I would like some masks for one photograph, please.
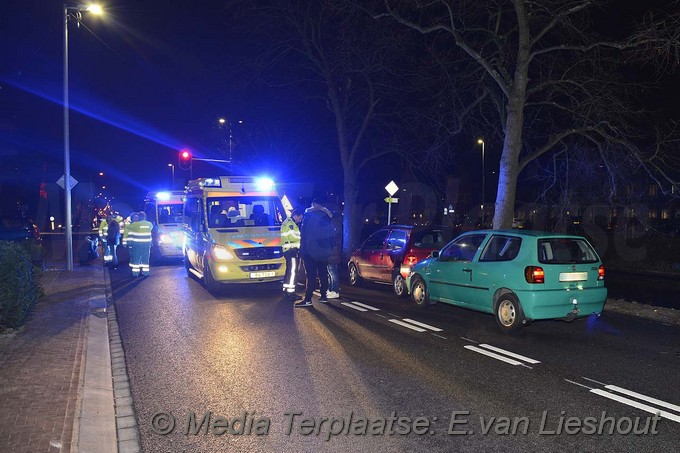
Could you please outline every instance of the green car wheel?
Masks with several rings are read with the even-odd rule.
[[[515,295],[511,293],[506,293],[499,297],[498,301],[496,302],[494,312],[497,324],[502,331],[506,333],[517,333],[521,331],[525,324],[525,319],[523,310],[519,301]]]

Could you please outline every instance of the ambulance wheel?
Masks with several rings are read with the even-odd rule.
[[[192,274],[191,269],[192,267],[188,258],[185,254],[183,260],[184,263],[184,266],[186,270],[187,274],[188,275],[186,276],[193,277],[193,272]]]
[[[215,294],[222,288],[222,284],[214,279],[212,272],[208,263],[206,263],[204,269],[203,275],[204,283],[206,287],[210,293]]]

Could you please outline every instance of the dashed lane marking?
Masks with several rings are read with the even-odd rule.
[[[662,417],[666,418],[675,422],[680,423],[680,416],[657,408],[631,399],[623,397],[601,389],[592,389],[590,392],[621,403],[637,408],[650,413],[657,414]]]
[[[355,301],[352,301],[351,303],[360,307],[373,311],[378,311],[381,310],[377,308],[372,306]]]
[[[358,311],[364,312],[368,311],[368,309],[352,304],[354,303],[348,302],[341,302],[341,305],[349,307],[354,309]]]
[[[524,361],[531,364],[537,364],[541,363],[540,361],[533,359],[499,348],[486,344],[480,344],[479,346],[505,355],[516,359]]]
[[[418,321],[413,320],[409,318],[404,318],[403,321],[428,329],[437,332],[441,332],[444,330]]]
[[[628,396],[648,402],[671,410],[680,413],[680,406],[670,403],[651,397],[629,390],[613,385],[607,385],[604,387],[608,390],[624,394]]]
[[[467,345],[464,348],[496,359],[510,364],[516,366],[521,364],[521,362],[509,358],[489,351],[475,346]]]
[[[411,324],[402,321],[397,319],[389,319],[389,322],[391,322],[402,326],[418,332],[426,332],[426,330]]]

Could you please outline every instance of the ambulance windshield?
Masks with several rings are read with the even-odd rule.
[[[284,211],[281,202],[277,197],[271,196],[239,196],[235,197],[209,197],[206,204],[208,215],[209,227],[212,228],[280,226],[284,218]]]

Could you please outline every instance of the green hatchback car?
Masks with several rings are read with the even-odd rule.
[[[501,330],[510,333],[519,331],[533,320],[552,319],[570,320],[602,312],[607,296],[607,289],[604,282],[605,270],[597,253],[584,237],[527,230],[481,230],[463,233],[425,260],[413,265],[407,280],[407,287],[414,303],[420,306],[441,302],[493,314]]]

